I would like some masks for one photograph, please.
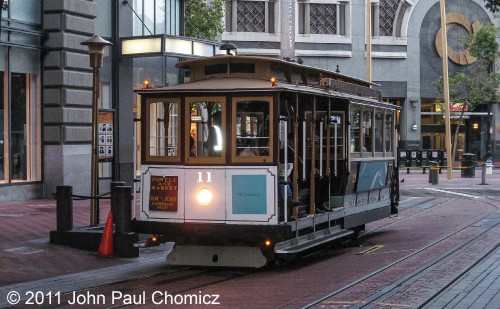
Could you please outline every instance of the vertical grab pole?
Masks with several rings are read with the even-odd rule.
[[[294,166],[293,171],[293,183],[292,181],[293,186],[292,188],[293,200],[297,206],[298,198],[298,171],[299,167],[298,162],[298,104],[299,96],[297,92],[296,95],[294,117],[294,140],[293,151],[294,155],[293,162]],[[298,210],[297,207],[292,207],[292,213],[294,218],[297,218],[298,214]]]
[[[337,152],[337,146],[338,148],[337,142],[338,132],[337,130],[338,122],[336,118],[334,121],[334,159],[334,176],[337,176],[337,171],[338,173],[337,166],[337,159],[338,161]]]
[[[319,176],[322,177],[323,175],[323,127],[324,129],[323,119],[321,119],[320,122],[320,128],[319,153]]]
[[[331,124],[331,100],[329,97],[328,102],[327,114],[326,123],[326,168],[325,172],[327,177],[328,183],[328,188],[327,192],[328,196],[328,204],[327,209],[330,209],[331,205],[330,196],[332,195],[330,194],[331,190],[330,188],[331,180],[331,132],[330,128]],[[331,223],[330,219],[329,221],[328,219],[328,227],[330,227]]]
[[[287,129],[287,121],[282,119],[281,123],[283,124],[284,144],[284,164],[283,168],[284,176],[283,174],[284,188],[283,196],[284,204],[284,221],[286,224],[288,217],[288,207],[287,203],[288,181],[287,177],[288,173],[287,162],[288,164],[288,150]]]
[[[329,97],[328,102],[328,109],[326,121],[326,168],[325,172],[326,176],[330,177],[331,175],[331,161],[330,163],[331,157],[331,153],[330,149],[331,145],[331,134],[330,130],[331,120],[331,108],[330,103],[331,105],[331,100]]]
[[[302,179],[305,180],[306,178],[306,120],[303,120],[302,135],[302,156],[303,164]]]
[[[310,201],[309,214],[315,214],[315,168],[316,170],[315,163],[315,158],[316,154],[315,147],[315,141],[316,119],[316,98],[317,97],[313,96],[313,112],[312,114],[310,135],[311,141],[311,160],[310,183]]]

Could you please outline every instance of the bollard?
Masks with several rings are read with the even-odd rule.
[[[115,238],[114,250],[116,255],[122,257],[130,258],[139,256],[139,249],[133,246],[134,243],[138,242],[139,238],[137,233],[132,232],[132,186],[114,186],[111,197],[111,202],[112,208],[115,211],[113,215],[115,224],[115,231],[114,240]]]
[[[482,170],[481,177],[481,185],[486,185],[486,163],[482,163],[481,172]]]
[[[116,232],[125,233],[131,232],[131,215],[132,201],[131,197],[132,195],[132,191],[130,186],[115,186],[112,191],[111,200],[112,209],[114,209],[113,215],[115,224]]]
[[[56,201],[57,223],[57,232],[64,232],[69,231],[73,229],[73,203],[72,196],[73,192],[72,190],[72,186],[56,186]]]
[[[433,161],[429,163],[431,164],[429,171],[429,182],[433,184],[433,185],[437,185],[438,184],[438,180],[439,164],[438,162]]]
[[[110,191],[112,195],[115,188],[116,187],[121,186],[125,186],[125,182],[121,181],[111,181],[110,186]],[[111,211],[113,214],[114,217],[115,215],[118,210],[119,209],[115,209],[114,205],[120,205],[115,203],[111,202]]]

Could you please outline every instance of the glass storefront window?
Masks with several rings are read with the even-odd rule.
[[[4,72],[0,72],[0,82],[3,87],[0,87],[0,99],[5,98],[4,94],[8,91],[6,87],[10,87],[11,98],[10,105],[8,101],[2,100],[0,111],[0,181],[7,183],[15,181],[36,181],[41,179],[41,163],[40,156],[41,152],[40,139],[40,113],[36,98],[38,89],[38,78],[36,75],[20,73],[11,73],[11,78],[9,82],[5,83],[7,74]]]
[[[42,5],[42,1],[38,0],[9,0],[9,9],[12,19],[36,24],[41,24],[42,19],[41,18]]]
[[[181,0],[134,0],[133,8],[139,17],[134,16],[133,25],[133,36],[144,36],[160,34],[175,35],[180,35],[180,26],[182,23],[180,20],[183,13],[181,10],[183,7]]]
[[[12,180],[26,179],[26,163],[27,155],[25,147],[27,134],[26,130],[27,126],[26,111],[26,74],[12,74],[11,101],[11,120],[10,153],[11,153],[10,164],[12,168]]]

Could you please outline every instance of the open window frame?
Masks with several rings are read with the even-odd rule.
[[[273,163],[274,127],[274,115],[273,96],[262,96],[260,97],[233,97],[232,102],[232,143],[233,145],[231,153],[231,160],[235,163]],[[268,132],[269,132],[267,137],[260,136],[248,137],[243,137],[246,139],[263,139],[259,144],[263,145],[264,139],[269,139],[267,145],[268,149],[266,154],[262,154],[265,147],[260,149],[261,150],[258,155],[252,156],[240,156],[238,152],[242,150],[237,147],[238,143],[238,139],[244,139],[237,131],[237,118],[241,113],[238,112],[238,104],[244,102],[268,102]],[[249,114],[255,115],[259,114],[258,110],[253,112],[247,112],[246,114],[251,115]],[[263,118],[267,118],[262,114]]]

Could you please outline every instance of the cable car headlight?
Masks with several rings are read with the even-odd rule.
[[[198,202],[201,205],[199,206],[205,207],[209,206],[212,203],[213,199],[213,193],[207,188],[203,188],[199,190],[196,197]]]

